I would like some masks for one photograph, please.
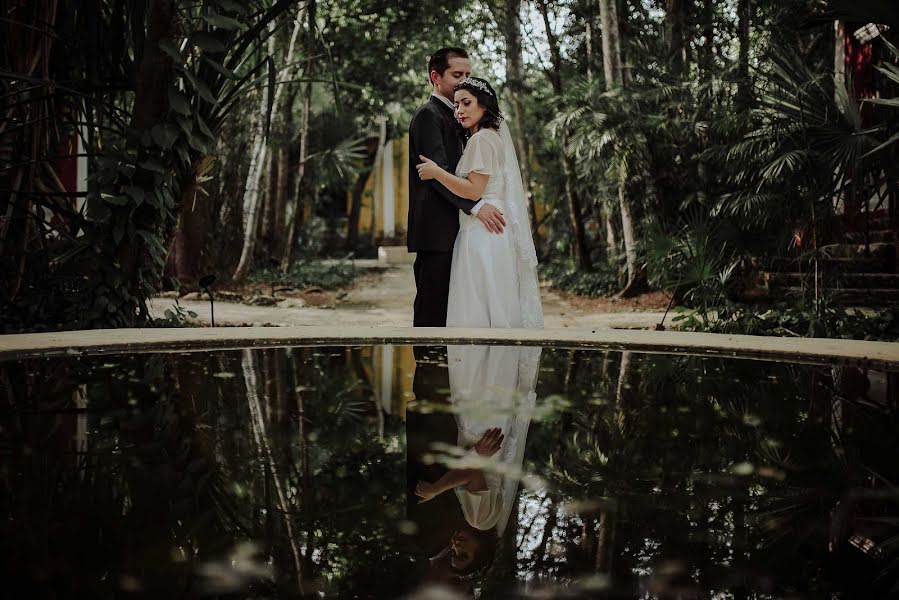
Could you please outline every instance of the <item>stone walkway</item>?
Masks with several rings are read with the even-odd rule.
[[[415,288],[411,265],[385,265],[375,260],[356,260],[356,268],[369,270],[386,269],[378,275],[368,275],[339,302],[332,307],[297,306],[295,301],[287,299],[275,306],[255,306],[226,302],[215,302],[215,320],[217,325],[332,326],[372,326],[405,327],[412,325],[412,305],[415,294]],[[577,307],[550,289],[544,287],[542,293],[546,328],[569,328],[598,329],[649,329],[661,320],[663,312],[594,312]],[[197,321],[204,323],[210,323],[210,306],[208,301],[179,300],[180,307],[197,313]],[[154,316],[161,317],[167,309],[173,306],[175,300],[168,298],[154,298],[149,305]]]

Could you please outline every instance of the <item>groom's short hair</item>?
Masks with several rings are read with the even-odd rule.
[[[469,58],[468,54],[464,49],[456,47],[445,47],[435,52],[431,57],[428,64],[428,79],[430,83],[430,72],[435,71],[442,76],[445,71],[449,68],[449,61],[453,58]]]

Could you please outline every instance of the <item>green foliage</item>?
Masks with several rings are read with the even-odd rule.
[[[278,286],[288,286],[295,289],[303,289],[312,287],[328,290],[350,287],[358,273],[351,260],[334,261],[328,260],[297,260],[292,265],[290,270],[286,273],[282,273],[279,268],[265,268],[254,271],[250,276],[251,281],[265,283]]]
[[[696,310],[677,308],[677,315],[672,320],[680,330],[716,333],[791,337],[812,337],[890,341],[899,341],[899,311],[895,308],[877,310],[847,309],[836,304],[825,303],[818,313],[812,305],[779,303],[775,306],[767,309],[729,302],[715,308],[711,319]]]
[[[165,328],[172,327],[189,327],[193,326],[192,320],[198,316],[196,312],[186,309],[180,305],[178,298],[174,298],[175,303],[172,308],[165,310],[163,317],[150,320],[148,325],[152,327],[161,327]]]
[[[642,245],[646,271],[651,284],[675,294],[689,306],[699,307],[700,313],[707,319],[709,309],[725,299],[732,283],[732,277],[738,264],[734,251],[728,245],[726,227],[695,210],[681,220],[677,229],[668,234],[660,225],[654,224],[647,229]]]
[[[77,12],[65,3],[57,9],[62,13],[73,12],[75,21],[61,20],[59,32],[46,30],[47,44],[36,44],[33,56],[14,64],[50,64],[53,70],[35,86],[18,85],[25,73],[7,73],[16,67],[4,65],[3,86],[11,86],[20,106],[56,119],[48,134],[38,121],[16,131],[15,147],[24,153],[16,159],[19,174],[12,178],[22,190],[57,188],[56,181],[41,181],[45,171],[34,168],[59,154],[63,136],[82,136],[88,157],[90,177],[85,207],[77,212],[45,195],[45,208],[32,208],[25,193],[14,201],[18,224],[7,241],[22,240],[14,252],[3,253],[2,270],[5,281],[0,298],[1,327],[5,330],[136,326],[150,321],[146,301],[158,288],[185,192],[201,193],[220,126],[236,106],[234,100],[257,82],[267,59],[251,64],[266,39],[265,28],[290,7],[286,1],[263,3],[251,14],[234,2],[189,5],[173,2],[174,18],[166,17],[166,3],[130,3],[125,15],[120,8]],[[97,73],[95,38],[114,40],[120,46],[102,54],[110,75]],[[150,26],[162,39],[156,48],[144,47]],[[75,78],[82,78],[87,94],[60,84]],[[52,214],[49,228],[32,222],[40,220],[44,209]],[[38,54],[45,48],[56,50],[53,61]],[[41,14],[37,31],[44,32],[45,17]],[[12,267],[32,262],[29,271]],[[14,20],[2,24],[6,28],[19,26]],[[103,87],[91,87],[99,75]],[[25,149],[38,151],[39,155],[25,155]]]
[[[620,284],[617,272],[608,266],[604,266],[592,272],[581,271],[570,259],[551,262],[544,262],[539,264],[539,275],[541,280],[550,282],[553,287],[569,293],[594,297],[606,296],[617,290]]]

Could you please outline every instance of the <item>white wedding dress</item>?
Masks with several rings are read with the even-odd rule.
[[[537,262],[527,216],[518,163],[507,127],[503,123],[499,132],[491,129],[481,129],[470,138],[456,169],[456,175],[465,178],[472,172],[487,174],[489,179],[481,198],[495,207],[504,215],[507,225],[502,234],[490,233],[478,218],[460,211],[460,229],[455,241],[452,260],[448,301],[447,327],[505,328],[543,328],[543,317],[536,271]]]
[[[470,138],[456,170],[456,175],[465,178],[472,172],[487,174],[489,179],[482,198],[502,212],[507,225],[502,234],[489,233],[478,218],[460,211],[460,229],[454,245],[450,279],[447,327],[510,328],[543,328],[543,316],[536,269],[537,261],[526,210],[526,200],[514,147],[506,124],[501,124],[499,132],[483,128]],[[474,460],[472,466],[482,469],[487,486],[484,491],[470,492],[463,487],[455,490],[466,520],[477,529],[495,529],[501,536],[507,523],[522,474],[521,470],[530,418],[536,401],[535,390],[541,347],[466,346],[452,345],[447,347],[450,393],[458,428],[458,446],[466,452],[459,466]],[[492,427],[499,427],[505,437],[499,452],[488,460],[481,459],[472,448],[484,433]]]

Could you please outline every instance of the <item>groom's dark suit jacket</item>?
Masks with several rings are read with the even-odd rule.
[[[419,155],[425,156],[450,173],[454,173],[463,150],[463,146],[452,109],[438,99],[433,97],[416,111],[410,124],[409,179],[409,204],[407,246],[410,252],[451,252],[459,229],[458,210],[463,210],[467,215],[477,202],[461,198],[451,193],[441,184],[435,180],[422,181],[418,176],[416,165],[420,162]]]

